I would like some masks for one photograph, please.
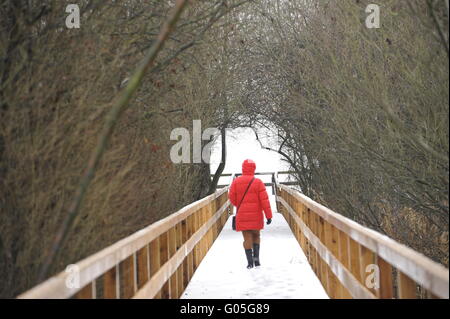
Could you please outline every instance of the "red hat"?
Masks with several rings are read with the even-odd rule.
[[[254,173],[256,169],[256,165],[254,161],[250,159],[247,159],[243,162],[242,167],[242,173],[246,175],[254,175]]]

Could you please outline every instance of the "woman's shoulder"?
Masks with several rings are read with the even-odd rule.
[[[261,179],[257,177],[254,177],[254,182],[257,183],[263,183]]]
[[[264,185],[264,183],[260,178],[254,177],[253,183],[255,186],[255,188],[258,188],[262,185],[260,184]]]
[[[249,183],[253,178],[253,182],[251,183],[255,184],[262,183],[262,181],[258,178],[254,176],[248,175],[241,175],[233,180],[233,183]]]

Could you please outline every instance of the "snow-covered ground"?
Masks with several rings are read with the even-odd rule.
[[[242,234],[231,229],[231,217],[198,268],[182,296],[183,299],[191,298],[196,299],[231,299],[235,298],[286,299],[320,299],[328,297],[321,284],[311,268],[306,258],[283,216],[278,213],[274,213],[272,225],[265,225],[265,229],[261,233],[261,248],[260,253],[261,267],[250,269],[246,269],[247,262],[242,244]]]

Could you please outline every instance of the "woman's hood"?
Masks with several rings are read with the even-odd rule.
[[[247,159],[243,162],[242,167],[242,174],[245,175],[254,175],[256,167],[256,166],[255,162],[250,159]]]

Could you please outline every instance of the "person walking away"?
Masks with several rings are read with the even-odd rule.
[[[239,206],[236,216],[236,231],[241,231],[244,239],[243,244],[248,263],[247,268],[249,269],[255,266],[260,266],[260,260],[259,256],[260,248],[260,230],[264,228],[264,214],[267,220],[267,226],[272,222],[272,212],[268,195],[264,183],[259,179],[254,176],[256,165],[252,159],[246,159],[242,165],[242,175],[238,177],[233,181],[228,195],[231,203],[235,206]]]

